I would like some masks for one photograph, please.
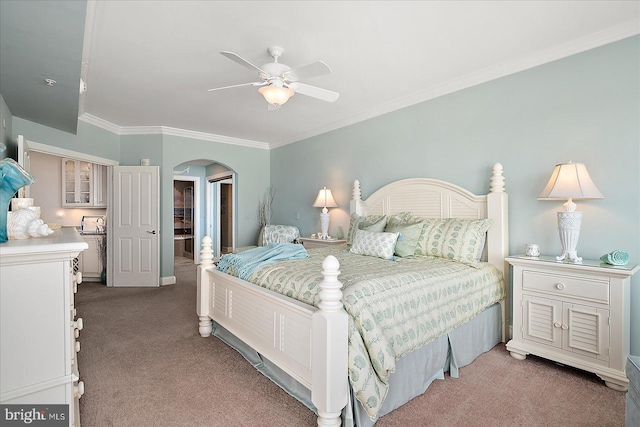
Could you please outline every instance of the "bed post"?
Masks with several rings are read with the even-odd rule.
[[[342,284],[337,278],[340,273],[338,260],[333,256],[329,254],[322,264],[324,278],[320,286],[318,310],[312,315],[312,381],[311,394],[312,400],[318,411],[317,425],[321,427],[341,426],[341,411],[347,405],[348,385],[348,354],[347,350],[348,340],[348,318],[342,303]]]
[[[500,163],[496,163],[493,167],[490,182],[490,192],[487,196],[487,216],[494,220],[494,224],[502,226],[490,228],[487,234],[488,256],[488,261],[501,271],[507,287],[507,293],[509,288],[509,268],[505,259],[508,255],[509,250],[508,243],[508,196],[505,190],[505,179],[503,175],[503,167]],[[508,329],[510,322],[507,304],[509,300],[508,296],[501,302],[503,319],[502,338],[503,342],[507,341],[509,337]]]
[[[197,268],[197,304],[196,311],[199,317],[199,332],[202,337],[207,337],[211,335],[212,331],[212,320],[209,314],[210,287],[208,270],[213,266],[213,255],[212,240],[209,236],[205,236],[201,241],[200,263]]]
[[[362,203],[360,182],[356,179],[353,184],[352,195],[352,199],[350,203],[350,213],[353,214],[355,213],[359,215],[363,215],[361,201]]]

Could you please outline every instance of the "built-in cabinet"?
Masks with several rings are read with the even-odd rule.
[[[30,404],[34,405],[69,404],[69,426],[80,426],[79,399],[84,393],[84,383],[80,381],[77,354],[80,350],[79,335],[84,323],[77,315],[73,299],[82,275],[73,272],[73,259],[88,246],[74,228],[62,228],[49,236],[35,239],[15,240],[0,244],[0,266],[2,273],[0,290],[0,403],[5,404]]]
[[[107,199],[107,185],[106,166],[74,159],[62,158],[62,207],[105,208]]]
[[[626,390],[628,385],[625,368],[630,346],[630,278],[639,268],[635,266],[618,267],[584,259],[581,265],[558,262],[552,257],[542,257],[535,259],[524,257],[511,257],[506,259],[513,267],[513,339],[506,344],[513,358],[524,359],[527,354],[532,354],[595,373],[604,380],[607,386],[619,390]]]

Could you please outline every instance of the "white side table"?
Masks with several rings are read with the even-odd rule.
[[[319,248],[324,247],[341,245],[346,243],[346,239],[319,239],[306,237],[298,238],[303,244],[306,249]]]
[[[513,266],[513,338],[506,345],[514,358],[522,360],[530,353],[597,374],[611,388],[625,392],[629,386],[625,372],[625,367],[630,345],[630,277],[639,270],[638,266],[612,266],[596,260],[583,260],[582,264],[556,262],[555,257],[543,256],[536,258],[513,256],[505,259]]]

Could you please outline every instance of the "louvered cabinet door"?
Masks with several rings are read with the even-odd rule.
[[[603,361],[609,361],[609,310],[575,304],[563,303],[563,343],[562,348],[573,353]]]
[[[550,346],[560,348],[562,347],[562,331],[561,326],[562,316],[562,302],[545,298],[541,298],[529,295],[523,295],[522,303],[523,315],[522,335],[523,339]]]

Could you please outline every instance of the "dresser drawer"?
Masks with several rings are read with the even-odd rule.
[[[530,271],[524,270],[522,280],[522,287],[524,291],[528,290],[538,292],[542,292],[553,295],[560,296],[564,296],[609,304],[609,281],[595,278],[580,277]]]

